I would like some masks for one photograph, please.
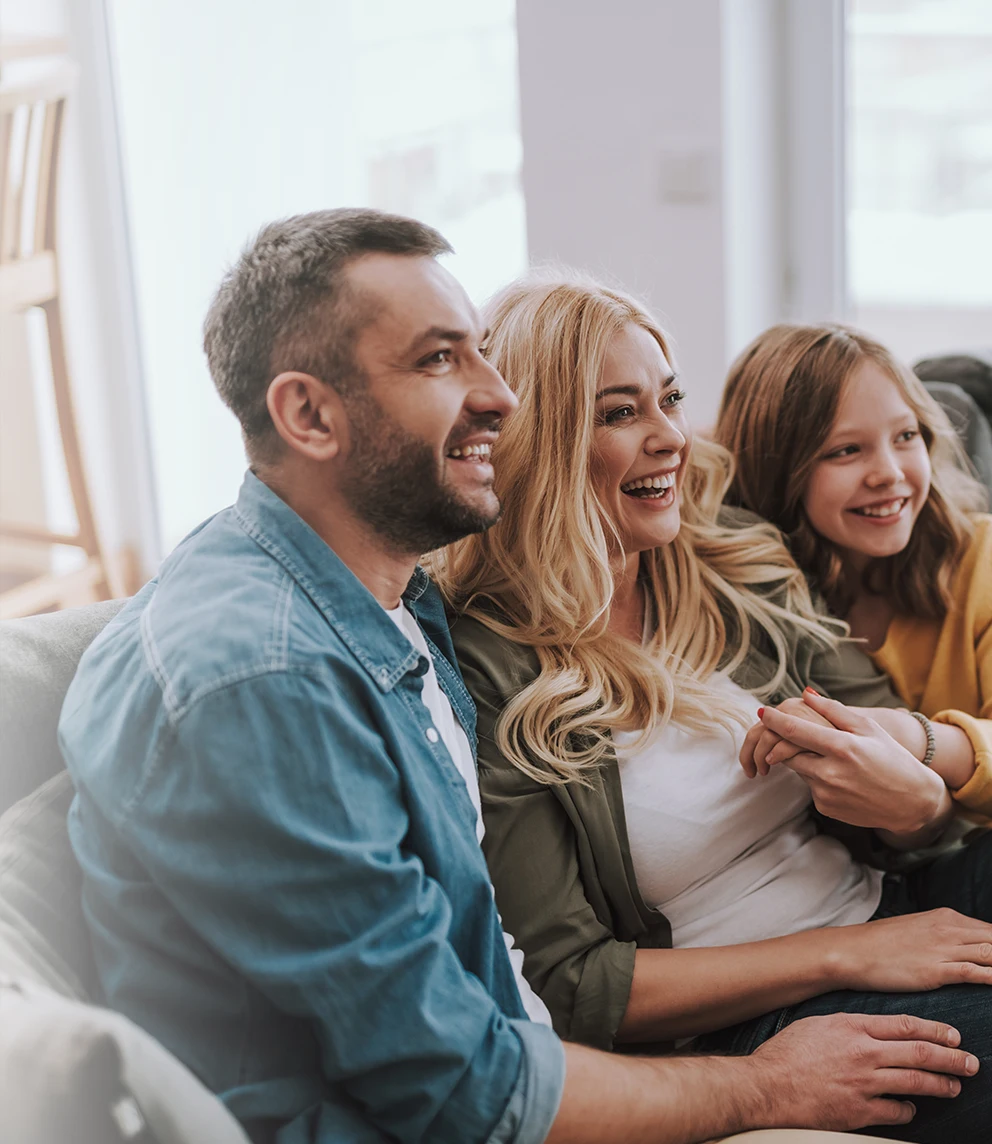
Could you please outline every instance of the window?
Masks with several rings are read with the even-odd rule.
[[[118,102],[155,466],[165,551],[206,515],[236,498],[244,463],[239,431],[213,391],[199,343],[204,312],[225,268],[260,226],[275,218],[319,208],[361,204],[411,214],[438,227],[457,249],[449,265],[477,301],[526,267],[526,245],[520,169],[514,0],[469,4],[454,0],[210,0],[108,0],[108,15],[117,68]]]
[[[849,294],[853,320],[884,341],[906,360],[947,350],[992,348],[992,81],[992,7],[984,0],[850,0],[848,15],[848,244]]]

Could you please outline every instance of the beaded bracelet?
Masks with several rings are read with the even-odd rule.
[[[924,766],[931,767],[936,750],[936,743],[934,731],[931,721],[925,715],[918,711],[910,711],[909,714],[920,723],[924,730],[926,735],[926,753],[921,761]]]

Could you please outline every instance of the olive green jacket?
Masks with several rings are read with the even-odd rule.
[[[538,675],[538,661],[533,650],[500,637],[476,619],[461,617],[453,622],[452,633],[461,672],[478,708],[478,762],[485,828],[483,843],[503,924],[525,955],[525,976],[550,1010],[556,1031],[564,1039],[611,1049],[628,1003],[636,949],[671,947],[671,928],[662,914],[645,906],[637,888],[628,844],[618,764],[612,753],[591,773],[591,785],[543,785],[528,777],[504,758],[495,743],[495,722],[510,699]],[[800,695],[805,684],[853,706],[902,706],[886,679],[854,644],[845,643],[835,650],[825,650],[799,634],[790,650],[788,675],[769,704]],[[858,858],[884,868],[897,862],[896,853],[885,848],[871,832],[821,818],[823,828],[843,839]],[[769,650],[757,645],[733,677],[741,687],[753,691],[774,674]]]

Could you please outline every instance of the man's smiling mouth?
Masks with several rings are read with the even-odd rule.
[[[450,458],[478,463],[489,461],[492,447],[491,442],[455,447],[447,451],[446,456]]]

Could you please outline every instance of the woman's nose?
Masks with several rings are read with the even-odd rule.
[[[678,428],[664,412],[660,410],[645,441],[644,447],[645,452],[652,453],[678,452],[686,445],[686,438]]]

